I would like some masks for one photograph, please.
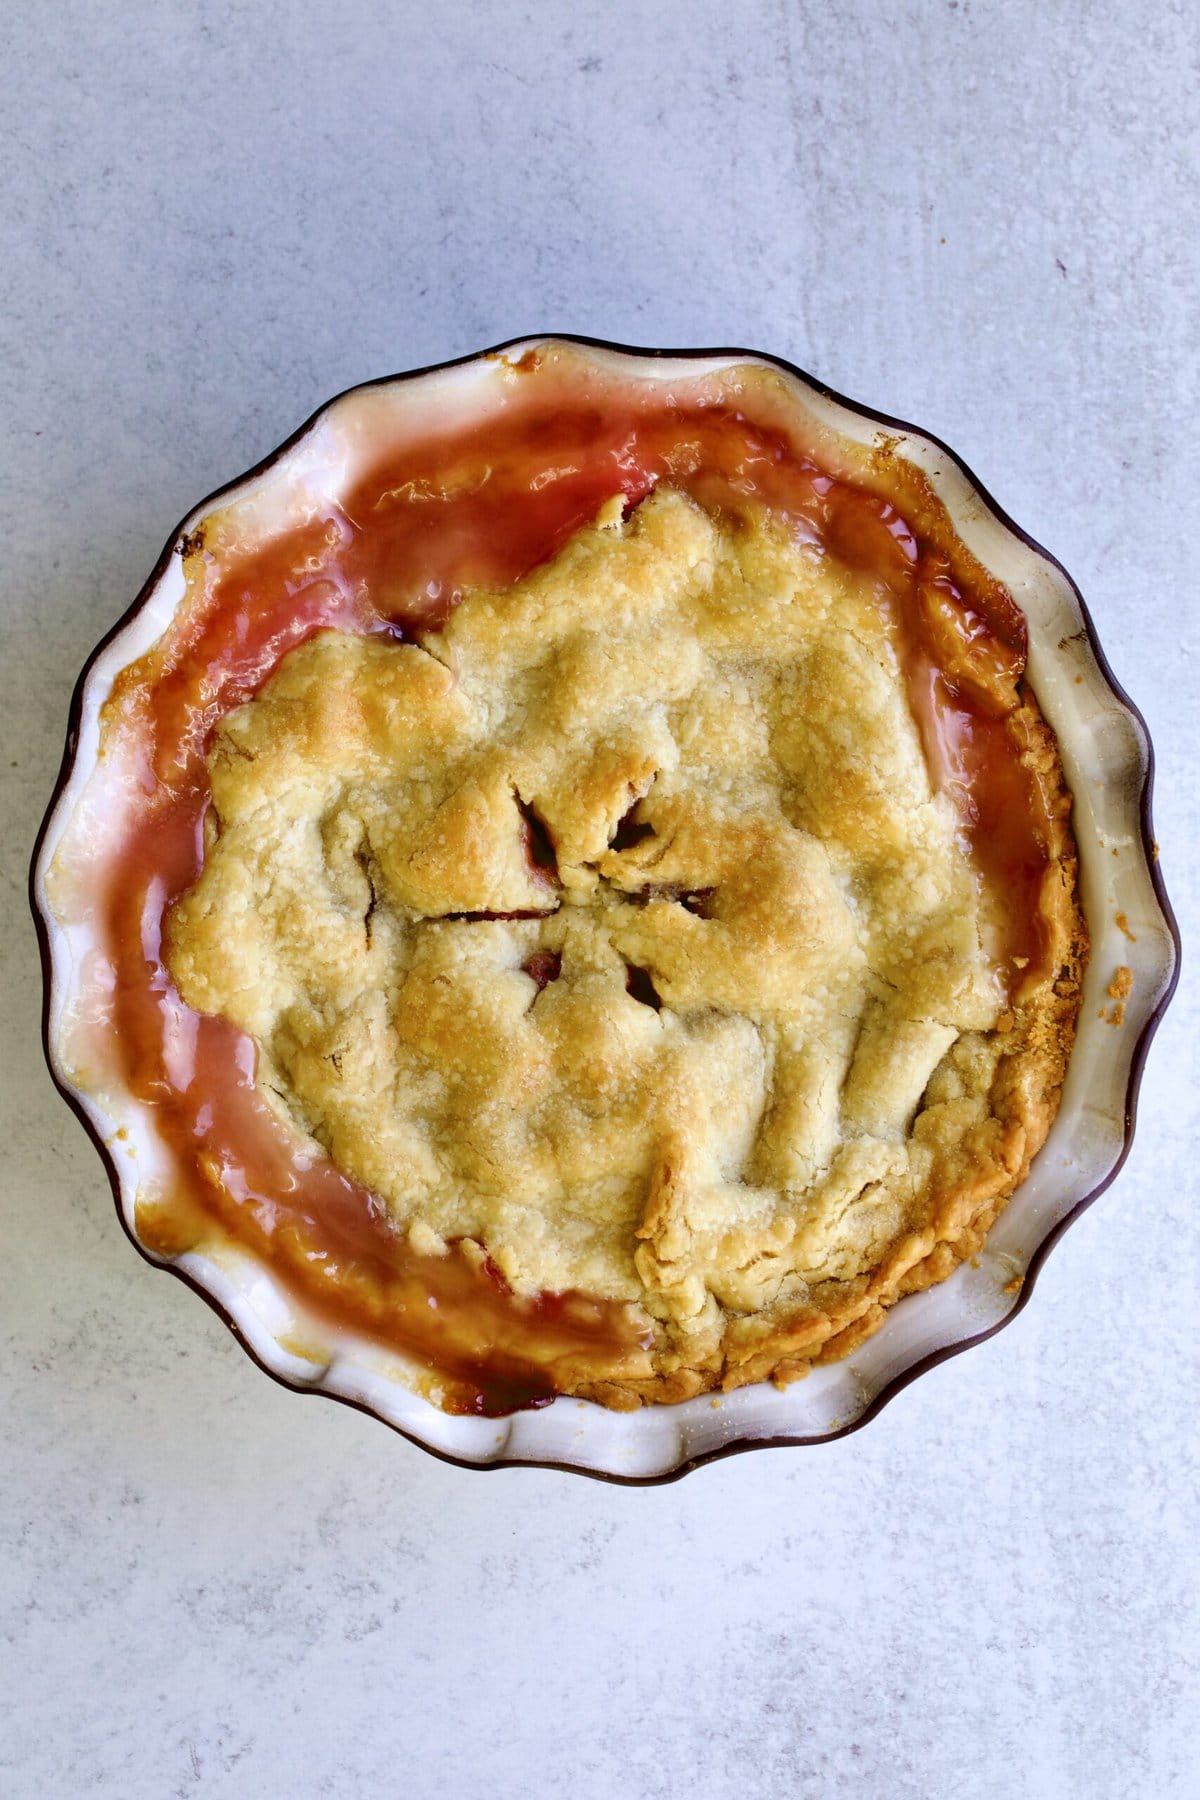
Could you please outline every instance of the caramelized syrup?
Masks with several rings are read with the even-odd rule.
[[[181,1002],[162,960],[163,916],[200,873],[209,785],[205,754],[218,719],[255,693],[288,650],[322,627],[410,638],[441,625],[469,586],[505,587],[548,559],[618,491],[629,509],[666,478],[725,514],[764,501],[811,543],[870,576],[894,627],[930,766],[953,797],[982,878],[1011,897],[1001,933],[1008,967],[1034,973],[1045,948],[1037,899],[1048,862],[1040,794],[1015,754],[1007,720],[971,669],[1018,680],[1024,666],[1024,621],[1006,593],[972,563],[916,471],[894,459],[877,483],[834,478],[777,430],[758,425],[730,403],[572,390],[532,368],[481,432],[416,443],[366,474],[340,505],[252,554],[232,557],[189,543],[189,592],[170,638],[120,677],[108,707],[110,725],[131,734],[141,750],[142,789],[127,836],[113,850],[101,902],[114,981],[110,1020],[127,1084],[151,1108],[175,1162],[176,1189],[166,1202],[139,1208],[139,1232],[167,1255],[222,1231],[249,1247],[319,1313],[405,1351],[429,1369],[447,1409],[495,1414],[549,1401],[577,1366],[594,1378],[649,1373],[647,1334],[631,1309],[572,1293],[517,1297],[478,1246],[456,1243],[442,1257],[416,1253],[373,1197],[319,1154],[301,1152],[256,1088],[254,1043],[222,1019],[198,1016]],[[552,879],[553,852],[539,820],[525,814],[531,842]],[[558,971],[530,968],[540,987]]]

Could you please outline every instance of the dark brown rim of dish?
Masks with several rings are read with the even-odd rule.
[[[29,897],[38,937],[43,972],[42,1047],[51,1078],[95,1145],[107,1172],[119,1220],[129,1240],[146,1262],[175,1276],[207,1302],[258,1368],[289,1391],[334,1400],[376,1419],[430,1455],[447,1464],[479,1472],[518,1468],[557,1471],[631,1488],[669,1485],[701,1466],[747,1451],[824,1445],[842,1439],[866,1426],[890,1401],[925,1372],[996,1335],[1022,1313],[1048,1255],[1068,1228],[1116,1180],[1132,1148],[1139,1090],[1150,1043],[1177,986],[1182,948],[1178,925],[1162,879],[1152,824],[1154,751],[1143,716],[1113,674],[1078,586],[1062,564],[1012,519],[953,448],[931,433],[841,394],[786,359],[745,348],[670,349],[639,347],[568,333],[524,334],[483,351],[353,385],[320,406],[296,431],[258,463],[193,506],[175,528],[137,597],[91,652],[76,683],[70,705],[65,747],[57,779],[34,845],[29,872]],[[125,1222],[117,1167],[79,1096],[57,1074],[48,1036],[52,964],[48,925],[37,899],[36,874],[44,838],[76,758],[84,687],[98,656],[143,607],[169,564],[187,519],[208,509],[244,483],[265,473],[303,439],[325,412],[350,394],[410,381],[524,347],[556,342],[656,361],[740,358],[771,365],[794,377],[826,399],[875,424],[934,445],[953,463],[1003,527],[1061,574],[1074,596],[1098,669],[1117,700],[1137,722],[1145,747],[1145,766],[1139,801],[1142,845],[1153,889],[1173,944],[1173,963],[1163,992],[1144,1025],[1134,1047],[1126,1093],[1124,1143],[1111,1171],[1048,1232],[1032,1255],[1015,1302],[1003,1318],[979,1333],[928,1353],[888,1382],[853,1421],[830,1433],[740,1438],[690,1457],[661,1474],[629,1476],[569,1463],[502,1457],[480,1463],[452,1456],[385,1418],[367,1403],[282,1376],[259,1356],[222,1303],[195,1278],[175,1264],[152,1256]]]

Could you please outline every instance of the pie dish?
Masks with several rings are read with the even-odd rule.
[[[824,1435],[862,1419],[889,1377],[946,1343],[946,1319],[966,1301],[972,1337],[1014,1308],[1033,1255],[1120,1157],[1131,1068],[1174,975],[1173,932],[1135,814],[1148,774],[1145,739],[1097,665],[1074,590],[985,500],[941,446],[837,403],[787,366],[743,353],[674,359],[545,339],[343,396],[247,480],[192,514],[125,625],[94,662],[79,699],[80,741],[34,871],[54,969],[47,1022],[52,1065],[109,1151],[125,1222],[139,1244],[213,1297],[275,1374],[364,1403],[440,1451],[653,1475],[741,1440]],[[1072,1080],[1085,1064],[1114,1111],[1109,1129],[1072,1107]]]

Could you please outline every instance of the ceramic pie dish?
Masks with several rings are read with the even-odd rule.
[[[1149,836],[1150,749],[1140,720],[1108,677],[1075,589],[936,442],[833,397],[788,365],[742,352],[667,355],[543,338],[342,395],[254,473],[195,509],[80,683],[61,782],[33,870],[48,967],[46,1047],[55,1077],[105,1153],[124,1224],[140,1249],[208,1296],[261,1364],[288,1384],[360,1404],[434,1451],[474,1466],[542,1462],[628,1480],[662,1478],[737,1447],[818,1440],[854,1428],[919,1369],[994,1330],[1022,1304],[1049,1243],[1120,1167],[1145,1046],[1174,980],[1176,943]],[[891,589],[915,596],[926,662],[887,610]]]

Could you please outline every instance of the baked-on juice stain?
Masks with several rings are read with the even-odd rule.
[[[1017,756],[1008,720],[970,680],[972,664],[1017,679],[1025,667],[1025,624],[1009,596],[961,547],[940,504],[912,467],[886,455],[861,483],[831,476],[787,438],[725,402],[640,392],[548,371],[521,378],[498,412],[475,431],[415,443],[365,475],[340,506],[225,566],[208,546],[193,546],[188,595],[169,640],[120,676],[105,713],[109,727],[135,733],[145,775],[132,826],[113,851],[101,902],[113,971],[112,1034],[127,1086],[150,1108],[174,1160],[176,1185],[168,1200],[138,1208],[139,1235],[167,1255],[223,1232],[247,1246],[318,1314],[403,1350],[426,1367],[446,1409],[496,1415],[551,1400],[578,1361],[597,1374],[648,1372],[649,1331],[631,1308],[575,1293],[516,1296],[479,1247],[457,1242],[441,1257],[416,1252],[373,1196],[322,1156],[297,1147],[255,1088],[255,1044],[225,1020],[195,1014],[181,1002],[162,960],[163,916],[199,874],[210,789],[205,754],[219,718],[255,693],[289,650],[323,627],[411,640],[441,626],[469,587],[505,588],[550,558],[618,492],[631,508],[664,479],[727,516],[763,502],[832,556],[870,576],[893,624],[929,764],[954,796],[979,872],[1010,897],[1000,934],[1011,988],[1042,973],[1045,945],[1038,898],[1048,867],[1043,796]],[[551,866],[553,850],[527,818],[534,846]],[[941,672],[953,642],[955,683]],[[539,987],[558,970],[530,968]]]

